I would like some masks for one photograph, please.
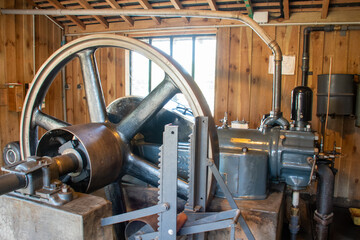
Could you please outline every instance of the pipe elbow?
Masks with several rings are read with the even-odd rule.
[[[320,179],[326,182],[333,182],[334,180],[334,175],[332,171],[327,165],[321,164],[318,166],[318,170],[317,172]]]
[[[282,53],[280,47],[276,41],[274,40],[271,42],[270,42],[269,46],[273,53],[275,58],[274,57],[274,61],[280,61],[281,63],[282,59]]]

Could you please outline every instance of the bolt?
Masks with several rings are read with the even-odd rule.
[[[56,179],[57,180],[54,180],[52,184],[56,187],[59,187],[63,184],[62,183],[61,181]]]
[[[243,154],[244,153],[248,152],[248,148],[247,147],[243,147],[242,150]]]
[[[173,235],[174,233],[172,229],[169,229],[168,232],[169,235]]]
[[[319,149],[318,148],[314,148],[314,153],[317,155],[319,153]]]
[[[67,193],[68,191],[68,186],[65,184],[63,184],[61,189],[63,193]]]

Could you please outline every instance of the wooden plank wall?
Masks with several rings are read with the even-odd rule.
[[[12,15],[0,15],[0,88],[5,90],[0,93],[7,94],[5,83],[20,83],[24,85],[32,81],[34,74],[42,64],[54,51],[60,47],[61,37],[61,30],[43,16],[35,17],[35,25],[36,29],[35,38],[35,72],[33,65],[33,23],[32,16]],[[21,113],[13,112],[8,111],[7,103],[0,106],[0,145],[1,151],[9,141],[19,141],[20,125],[20,117]],[[62,118],[61,97],[61,86],[60,77],[57,77],[53,85],[49,90],[49,93],[45,100],[45,107],[44,111],[56,117]],[[18,0],[16,1],[0,1],[0,8],[29,8],[25,0]],[[2,154],[0,164],[3,165]]]
[[[272,75],[268,74],[269,56],[271,52],[255,33],[243,27],[232,28],[220,28],[217,35],[218,53],[217,58],[215,118],[216,122],[224,116],[224,111],[228,112],[229,121],[246,119],[252,129],[258,127],[263,114],[269,113],[271,109],[272,87]],[[341,36],[339,32],[317,32],[311,33],[310,48],[310,71],[314,73],[309,78],[309,85],[314,93],[313,116],[312,126],[315,130],[319,130],[319,120],[316,116],[316,101],[317,75],[329,73],[330,58],[332,61],[332,74],[339,73],[360,74],[360,50],[357,43],[360,36],[360,31],[348,31],[345,36]],[[360,200],[360,185],[359,181],[360,163],[360,129],[355,127],[354,120],[346,117],[339,117],[335,119],[329,119],[327,137],[325,144],[326,150],[332,150],[335,141],[337,146],[341,148],[341,157],[336,160],[336,167],[339,171],[336,177],[335,196],[344,198]],[[295,75],[282,76],[282,109],[285,118],[290,119],[290,98],[291,90],[301,82],[302,33],[304,26],[266,26],[266,31],[278,41],[284,55],[296,55],[296,66]]]

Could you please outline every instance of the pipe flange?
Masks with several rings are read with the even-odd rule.
[[[318,223],[322,225],[326,226],[332,223],[333,221],[333,215],[335,214],[331,213],[328,215],[318,213],[317,209],[314,214],[314,220]]]

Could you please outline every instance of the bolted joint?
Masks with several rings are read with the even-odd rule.
[[[297,234],[300,229],[299,220],[299,216],[291,216],[290,220],[289,229],[292,234]]]
[[[318,211],[315,211],[314,216],[314,220],[318,223],[322,225],[326,226],[333,222],[333,213],[331,213],[328,215],[318,213]]]

